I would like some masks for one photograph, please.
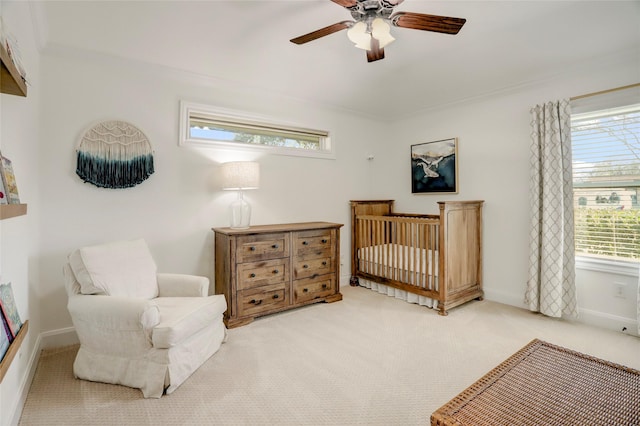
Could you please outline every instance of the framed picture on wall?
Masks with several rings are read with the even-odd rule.
[[[411,145],[411,183],[412,193],[422,194],[435,193],[458,193],[457,154],[457,138],[452,138],[443,140]]]

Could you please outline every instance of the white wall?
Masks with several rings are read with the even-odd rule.
[[[149,244],[160,271],[213,275],[213,227],[228,226],[227,207],[236,194],[220,191],[215,179],[218,165],[226,161],[255,158],[252,154],[212,149],[193,149],[178,146],[179,101],[182,99],[276,117],[309,127],[329,130],[337,147],[337,159],[332,160],[270,155],[257,158],[261,164],[261,189],[245,193],[253,208],[252,224],[316,221],[344,222],[341,247],[343,258],[348,259],[349,198],[365,198],[369,196],[366,153],[384,128],[375,122],[344,111],[332,110],[267,93],[231,86],[227,83],[142,64],[135,64],[108,57],[90,56],[74,51],[56,50],[43,56],[43,116],[40,122],[43,136],[40,146],[42,219],[40,223],[41,249],[38,259],[41,272],[42,316],[50,331],[71,326],[61,274],[61,267],[70,251],[81,246],[113,240],[143,237]],[[99,188],[83,182],[75,174],[75,152],[79,138],[90,124],[109,119],[127,120],[144,131],[154,148],[155,173],[146,181],[133,188],[116,190]]]
[[[40,63],[28,4],[24,2],[1,2],[0,13],[7,28],[18,40],[21,54],[30,84],[27,98],[5,94],[0,94],[0,148],[3,154],[12,161],[21,202],[28,204],[28,215],[0,221],[0,274],[2,283],[11,282],[19,313],[23,321],[29,318],[29,331],[4,378],[0,386],[0,425],[10,424],[11,418],[16,408],[21,406],[21,396],[23,387],[28,385],[28,377],[30,364],[35,358],[34,350],[40,330],[39,311],[38,276],[37,263],[39,240],[37,225],[39,216],[38,155],[40,88],[39,71]]]
[[[608,58],[598,58],[597,62],[579,65],[561,75],[489,96],[418,113],[414,116],[393,124],[391,140],[377,147],[374,171],[374,197],[396,198],[396,210],[404,212],[437,212],[436,201],[452,199],[484,199],[484,286],[487,299],[522,307],[528,269],[530,120],[529,108],[544,102],[636,83],[640,74],[640,60],[638,52],[623,52]],[[580,270],[576,273],[582,320],[619,330],[635,323],[635,311],[637,278]],[[412,195],[410,184],[410,145],[443,139],[458,137],[459,195]],[[615,297],[611,283],[622,280],[627,283],[627,299]]]

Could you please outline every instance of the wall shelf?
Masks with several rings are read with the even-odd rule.
[[[0,93],[4,93],[18,96],[27,97],[27,86],[4,46],[0,44]]]
[[[28,330],[29,321],[27,319],[23,324],[19,331],[17,335],[9,347],[4,357],[0,363],[0,383],[1,383],[14,358],[20,347],[23,342]]]
[[[6,219],[17,216],[26,215],[27,211],[27,204],[2,204],[0,207],[0,220]]]

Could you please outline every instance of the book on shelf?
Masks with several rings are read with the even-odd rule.
[[[19,204],[20,202],[16,180],[11,160],[5,157],[0,154],[0,174],[2,178],[4,188],[6,197],[9,204]]]
[[[5,188],[4,183],[4,179],[0,179],[0,205],[3,204],[8,204],[8,197]]]
[[[7,28],[0,15],[0,43],[5,49],[9,57],[16,68],[22,79],[26,84],[26,71],[22,59],[21,51],[20,50],[17,39]]]
[[[0,329],[0,331],[6,334],[8,338],[9,343],[13,342],[14,338],[14,337],[11,332],[10,328],[0,308],[0,322],[2,326]]]
[[[22,325],[18,310],[16,305],[11,283],[9,283],[0,285],[0,308],[2,315],[8,326],[11,338],[12,341],[18,333]]]
[[[8,350],[11,342],[12,340],[9,339],[9,336],[8,329],[4,327],[0,327],[0,360],[1,362],[4,357],[4,356]],[[2,323],[5,324],[4,319],[2,319]]]

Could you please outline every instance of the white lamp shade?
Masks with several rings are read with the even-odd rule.
[[[379,41],[379,47],[382,48],[394,41],[395,39],[390,33],[390,26],[381,18],[377,18],[372,21],[372,37]]]
[[[355,43],[355,47],[366,50],[371,50],[371,34],[367,33],[367,24],[361,21],[355,24],[348,30],[347,35],[350,40]]]
[[[260,174],[259,162],[241,161],[236,162],[222,163],[222,188],[225,190],[238,190],[255,189],[259,188]]]

